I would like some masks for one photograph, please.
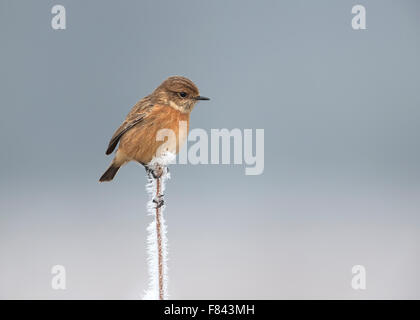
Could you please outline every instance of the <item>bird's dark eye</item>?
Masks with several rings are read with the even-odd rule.
[[[187,95],[188,94],[184,92],[180,92],[179,95],[180,97],[185,98]]]

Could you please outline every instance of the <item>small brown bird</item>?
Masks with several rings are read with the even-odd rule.
[[[199,100],[208,100],[210,99],[199,95],[199,91],[195,84],[190,80],[184,77],[178,76],[174,76],[167,79],[151,94],[138,101],[131,110],[122,124],[116,131],[110,141],[106,153],[107,155],[111,154],[119,142],[119,146],[115,156],[110,166],[101,177],[99,181],[103,182],[112,180],[121,166],[130,161],[137,161],[146,167],[146,170],[151,170],[146,166],[155,156],[159,148],[165,141],[157,141],[157,133],[162,129],[170,129],[176,134],[176,141],[167,146],[167,151],[177,154],[180,148],[187,139],[190,113]],[[187,125],[186,128],[180,127],[180,121],[185,121]]]

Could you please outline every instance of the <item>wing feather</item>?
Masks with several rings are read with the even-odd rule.
[[[116,130],[109,143],[106,152],[106,156],[112,153],[116,147],[122,136],[128,131],[135,126],[143,122],[144,119],[150,111],[153,106],[149,95],[141,100],[133,107],[120,127]]]

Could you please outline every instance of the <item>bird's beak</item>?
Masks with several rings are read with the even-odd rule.
[[[205,97],[201,96],[197,96],[193,98],[196,100],[210,100],[210,98]]]

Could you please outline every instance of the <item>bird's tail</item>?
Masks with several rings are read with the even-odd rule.
[[[112,163],[109,167],[101,177],[99,180],[100,182],[111,181],[114,177],[118,171],[120,167]]]

